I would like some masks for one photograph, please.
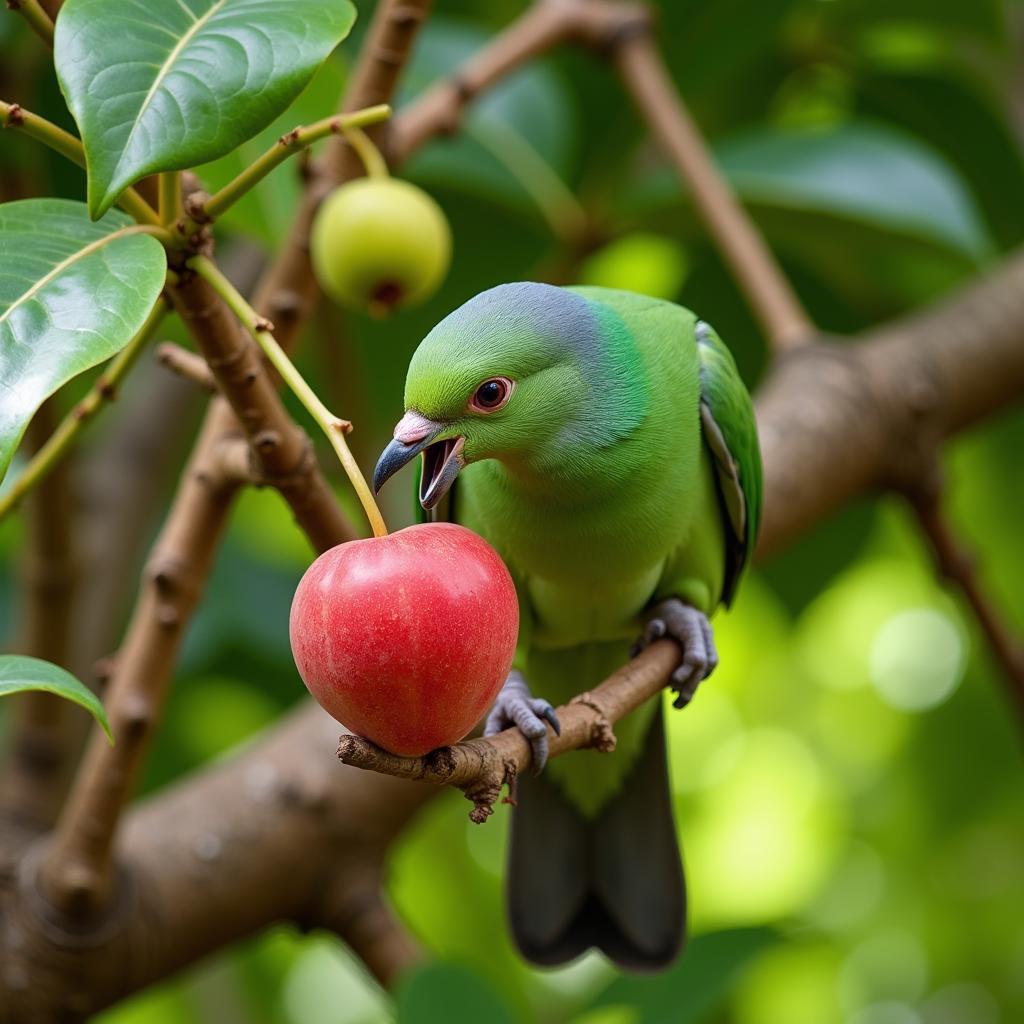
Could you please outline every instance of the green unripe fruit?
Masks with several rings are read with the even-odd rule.
[[[446,217],[437,202],[423,190],[406,181],[388,177],[370,177],[350,182],[331,193],[319,208],[312,227],[311,252],[314,271],[323,290],[342,306],[379,313],[387,312],[396,306],[416,304],[430,297],[442,281],[448,269],[451,253],[451,233]]]

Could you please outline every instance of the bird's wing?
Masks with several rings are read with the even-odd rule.
[[[731,603],[738,581],[752,553],[760,522],[763,496],[762,466],[752,403],[730,352],[712,328],[702,321],[698,321],[695,330],[700,365],[701,413],[703,439],[713,458],[726,528],[726,570],[721,601],[727,606]]]

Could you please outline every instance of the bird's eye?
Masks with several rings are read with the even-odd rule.
[[[502,408],[508,401],[511,396],[514,385],[512,381],[504,377],[497,377],[486,380],[478,386],[470,403],[470,408],[479,412],[490,413]]]

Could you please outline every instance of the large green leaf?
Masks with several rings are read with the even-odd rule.
[[[594,1001],[593,1007],[625,1005],[632,1008],[637,1024],[695,1024],[713,1019],[713,1011],[720,1006],[739,972],[757,955],[780,940],[778,934],[771,929],[752,927],[726,930],[706,934],[693,939],[676,965],[660,974],[645,976],[620,976]]]
[[[423,965],[403,977],[396,990],[396,1015],[398,1024],[448,1024],[452,1022],[486,1022],[490,1024],[512,1024],[512,1015],[500,997],[483,979],[466,968],[452,964],[436,963]]]
[[[1004,98],[985,76],[952,64],[936,68],[891,69],[868,66],[857,76],[858,105],[867,115],[895,123],[936,147],[970,184],[973,197],[985,215],[988,228],[1003,247],[1009,249],[1024,240],[1024,205],[1019,201],[1024,189],[1024,156],[1006,115]]]
[[[960,250],[980,260],[991,252],[991,244],[969,192],[940,155],[907,135],[877,124],[852,122],[830,130],[787,132],[768,129],[752,131],[717,148],[719,162],[740,194],[748,201],[782,207],[826,210],[884,228],[918,235]]]
[[[770,242],[812,266],[822,267],[857,279],[857,291],[885,285],[891,273],[919,278],[912,291],[918,299],[973,269],[992,253],[993,245],[970,192],[955,170],[940,154],[905,133],[870,122],[855,120],[826,129],[804,130],[756,129],[716,146],[717,160],[742,199],[753,211]],[[622,211],[666,229],[672,217],[692,227],[693,215],[675,175],[666,168],[638,180],[621,198]]]
[[[107,359],[121,349],[141,327],[157,299],[165,282],[166,262],[163,247],[150,235],[122,233],[132,222],[121,212],[111,212],[99,222],[90,221],[84,204],[66,200],[48,199],[19,201],[0,205],[0,394],[0,479],[4,474],[28,422],[43,400],[75,375]]]
[[[269,123],[288,106],[351,27],[356,12],[349,0],[288,0],[161,0],[66,0],[56,24],[55,59],[60,84],[83,137],[89,172],[89,209],[99,217],[134,180],[148,173],[185,168],[223,156]]]
[[[74,676],[56,665],[34,657],[14,655],[0,655],[0,697],[28,691],[40,691],[52,693],[78,704],[92,714],[113,743],[113,738],[103,706],[98,697]]]
[[[340,60],[333,58],[326,61],[292,105],[264,129],[219,159],[196,169],[206,189],[212,194],[232,180],[268,149],[286,132],[300,125],[307,125],[329,115],[338,109],[346,78],[345,69]],[[253,237],[271,249],[278,244],[291,224],[301,191],[301,183],[296,160],[262,180],[218,218],[219,225]]]

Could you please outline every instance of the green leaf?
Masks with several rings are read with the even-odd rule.
[[[75,677],[60,667],[46,661],[32,657],[15,655],[0,655],[0,697],[28,691],[40,691],[52,693],[78,704],[90,713],[102,727],[111,743],[113,738],[103,705],[97,696]]]
[[[0,390],[5,396],[0,405],[0,475],[2,479],[29,420],[43,400],[74,376],[112,356],[124,346],[141,327],[157,299],[166,279],[166,259],[162,246],[150,235],[123,233],[132,221],[120,212],[112,212],[97,223],[90,221],[84,204],[64,199],[22,200],[0,205]]]
[[[644,1024],[695,1024],[712,1019],[712,1013],[720,1006],[739,972],[751,959],[779,941],[777,933],[767,928],[737,928],[702,935],[692,940],[676,965],[661,974],[648,976],[622,976],[613,981],[595,1001],[593,1007],[627,1005],[638,1011],[638,1020]]]
[[[901,296],[903,303],[926,300],[977,269],[994,249],[971,193],[955,169],[940,154],[905,133],[867,121],[853,120],[827,129],[805,130],[757,129],[715,146],[719,163],[774,248],[821,275],[855,302],[876,304],[877,315],[889,315],[893,299]],[[696,233],[694,216],[673,173],[666,168],[638,181],[621,199],[622,212],[663,231],[672,229]]]
[[[984,76],[953,65],[934,69],[891,70],[884,68],[868,68],[858,76],[859,105],[867,115],[897,124],[938,149],[970,185],[973,196],[986,218],[987,226],[1003,248],[1010,249],[1024,240],[1024,206],[1019,199],[1024,190],[1024,156],[1005,113],[1003,97]]]
[[[214,162],[198,167],[196,171],[208,192],[212,194],[231,181],[269,148],[286,132],[298,126],[311,124],[338,109],[346,78],[345,70],[340,61],[332,58],[324,63],[292,105],[263,130]],[[250,236],[272,249],[278,244],[291,224],[301,191],[297,160],[266,177],[218,218],[218,225]]]
[[[83,138],[89,171],[88,202],[93,217],[101,216],[128,185],[145,174],[186,168],[221,157],[267,125],[289,105],[353,24],[356,9],[346,0],[325,3],[321,0],[224,0],[67,0],[56,23],[55,61],[60,84]]]
[[[792,132],[756,130],[716,148],[720,164],[744,200],[775,206],[829,211],[882,228],[920,236],[963,252],[980,261],[991,253],[992,246],[971,196],[954,171],[939,154],[901,132],[867,122],[851,122],[829,130]]]
[[[451,1024],[455,1022],[487,1022],[491,1024],[512,1024],[512,1014],[498,994],[480,977],[468,969],[450,964],[437,963],[422,966],[402,978],[396,992],[397,1024]]]

